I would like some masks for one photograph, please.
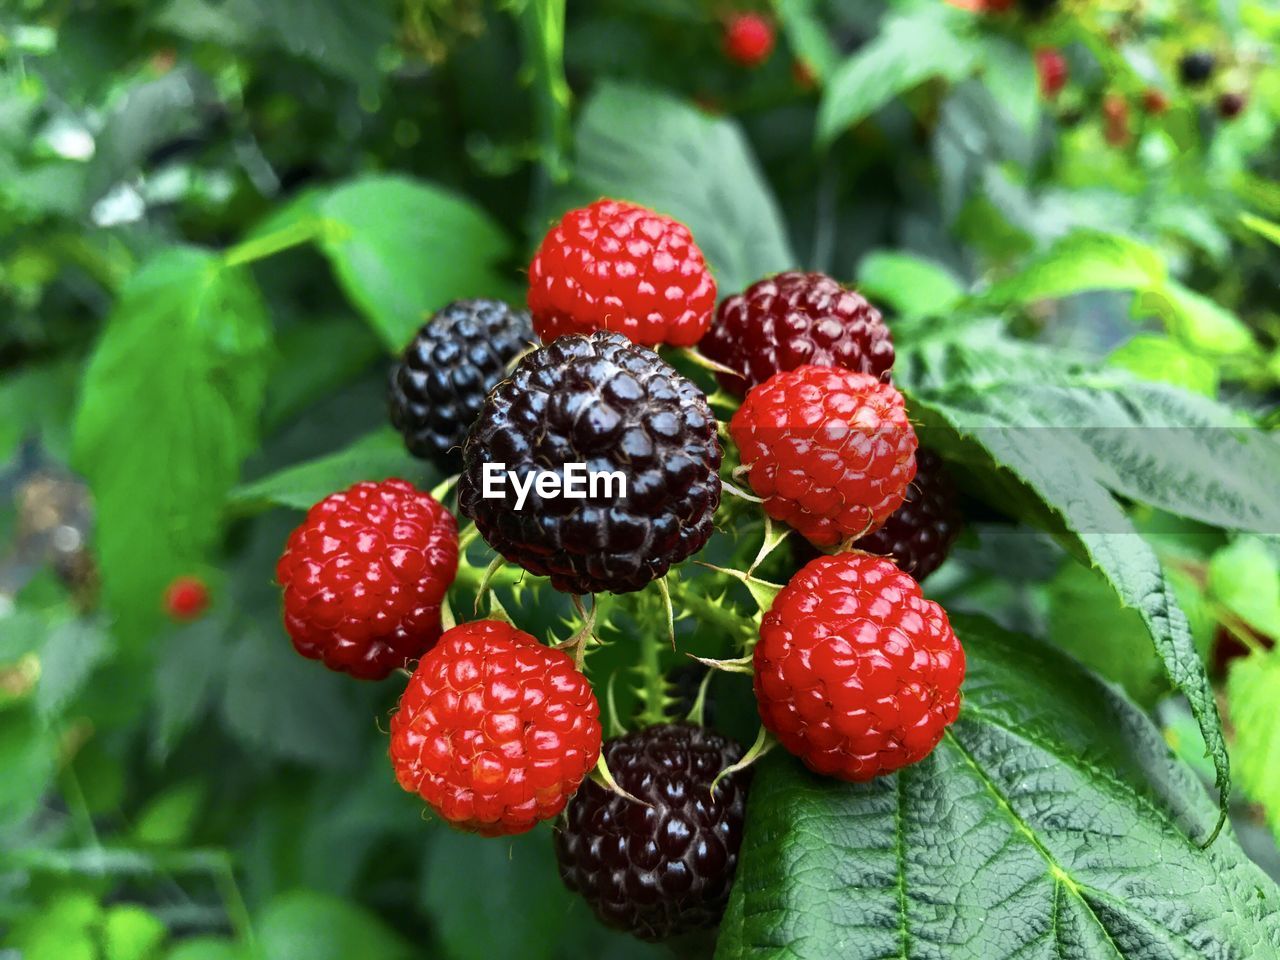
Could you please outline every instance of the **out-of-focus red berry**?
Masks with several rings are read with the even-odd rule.
[[[1143,110],[1149,115],[1156,116],[1164,113],[1169,108],[1169,99],[1163,92],[1156,89],[1147,89],[1143,95],[1142,102]]]
[[[1104,127],[1104,137],[1110,145],[1118,147],[1126,145],[1130,141],[1131,135],[1129,119],[1129,107],[1127,101],[1122,95],[1113,93],[1106,96],[1103,103]]]
[[[1224,92],[1218,97],[1217,104],[1218,113],[1224,119],[1234,119],[1242,113],[1247,103],[1246,95],[1236,92]]]
[[[1068,63],[1060,51],[1050,48],[1037,50],[1035,57],[1041,95],[1046,99],[1054,99],[1066,85],[1069,75]]]
[[[757,67],[767,61],[775,46],[775,30],[771,20],[757,13],[742,13],[731,16],[726,22],[724,36],[724,48],[726,56],[736,64],[750,68]]]
[[[169,616],[176,621],[185,622],[198,619],[209,606],[209,591],[203,580],[195,576],[181,576],[174,579],[165,591],[164,598],[164,607]]]

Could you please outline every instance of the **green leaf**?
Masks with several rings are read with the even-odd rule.
[[[1028,304],[1039,300],[1063,297],[1092,290],[1144,290],[1165,285],[1167,275],[1163,260],[1157,252],[1139,242],[1123,236],[1085,231],[1078,231],[1068,235],[1015,274],[995,284],[983,299],[992,304]]]
[[[1233,768],[1241,788],[1249,798],[1263,807],[1268,824],[1275,835],[1280,839],[1280,709],[1280,654],[1272,650],[1252,654],[1232,661],[1226,689],[1227,709],[1236,733],[1232,751]]]
[[[723,293],[740,290],[760,277],[796,266],[781,212],[740,128],[730,120],[711,118],[691,106],[658,92],[610,83],[602,85],[585,105],[576,132],[575,202],[611,196],[643,204],[686,223],[714,271]]]
[[[819,17],[815,0],[776,0],[777,15],[792,47],[800,61],[807,65],[819,81],[826,81],[837,67],[839,52]]]
[[[1217,370],[1213,363],[1166,336],[1154,334],[1137,334],[1111,353],[1107,360],[1107,364],[1127,370],[1146,380],[1171,384],[1208,397],[1215,397],[1218,386]]]
[[[983,36],[982,41],[982,79],[993,100],[1002,107],[1026,136],[1033,134],[1040,117],[1041,100],[1036,66],[1031,51],[1025,44],[1015,43],[1003,37]]]
[[[1145,624],[1137,612],[1120,604],[1112,587],[1095,571],[1068,560],[1048,586],[1048,615],[1049,635],[1053,642],[1102,676],[1119,684],[1140,704],[1150,708],[1168,689],[1168,680],[1162,665],[1153,650]]]
[[[1280,224],[1246,212],[1240,214],[1240,220],[1245,226],[1276,244],[1280,246]]]
[[[23,704],[0,710],[0,768],[6,772],[0,780],[0,827],[8,827],[22,822],[35,812],[55,773],[57,741],[53,732]]]
[[[98,622],[75,618],[66,620],[52,627],[40,653],[41,669],[35,695],[35,703],[38,711],[46,720],[58,714],[81,689],[96,667],[108,657],[111,651],[110,637]]]
[[[511,253],[509,242],[497,225],[473,203],[440,187],[395,176],[369,177],[341,186],[324,196],[317,207],[325,222],[319,240],[348,296],[362,310],[389,350],[398,353],[411,339],[428,315],[455,298],[510,295],[513,287],[498,265]]]
[[[155,759],[164,760],[182,737],[206,712],[225,677],[228,666],[228,624],[224,618],[215,614],[177,628],[166,635],[156,661],[153,700],[156,714],[151,749]]]
[[[102,960],[152,960],[157,957],[168,935],[167,927],[161,921],[140,907],[129,905],[114,906],[106,913],[102,933]]]
[[[756,773],[735,885],[716,953],[718,960],[745,958],[876,960],[889,957],[993,958],[997,957],[1166,958],[1234,957],[1266,960],[1280,955],[1280,890],[1245,856],[1229,829],[1206,849],[1200,845],[1213,829],[1217,813],[1191,772],[1174,760],[1150,719],[1122,696],[1054,649],[972,618],[955,618],[969,664],[961,715],[929,758],[894,775],[861,784],[844,784],[808,773],[792,758],[777,750]]]
[[[201,568],[220,537],[223,499],[237,480],[241,460],[255,445],[268,361],[270,329],[258,294],[247,274],[225,269],[212,254],[189,248],[172,248],[151,259],[128,281],[86,372],[75,424],[75,463],[89,481],[97,507],[96,545],[107,606],[116,617],[116,634],[131,644],[162,620],[162,591],[174,577]]]
[[[280,895],[270,903],[257,923],[258,946],[262,960],[350,960],[355,957],[365,960],[414,960],[416,953],[399,935],[371,913],[349,901],[309,891],[300,890]]]
[[[186,842],[196,826],[206,797],[206,787],[201,781],[191,781],[171,788],[157,795],[146,804],[137,816],[133,828],[133,837],[140,844],[147,846],[179,846]]]
[[[323,767],[341,767],[351,762],[364,727],[359,717],[363,715],[352,699],[355,694],[340,677],[295,654],[287,638],[276,630],[267,635],[252,629],[230,651],[221,708],[224,727],[256,754]]]
[[[442,479],[437,469],[407,454],[401,436],[387,427],[378,429],[339,451],[280,471],[240,487],[232,492],[230,501],[237,509],[250,510],[279,506],[305,510],[326,496],[359,481],[376,481],[397,477],[415,482],[420,488],[429,489]]]
[[[911,254],[877,250],[867,254],[859,264],[857,282],[862,292],[875,302],[889,305],[905,317],[939,316],[951,309],[965,294],[960,282],[948,269],[937,263]]]
[[[969,74],[977,61],[978,48],[969,41],[958,26],[962,21],[946,10],[926,8],[911,16],[897,16],[888,20],[873,39],[840,65],[829,80],[820,105],[818,117],[818,141],[824,145],[830,144],[845,130],[871,115],[895,97],[934,77],[955,81]]]
[[[229,939],[213,937],[199,937],[185,940],[175,945],[165,957],[165,960],[251,960],[237,942]]]
[[[1256,538],[1240,537],[1228,546],[1214,553],[1210,560],[1208,572],[1208,589],[1212,598],[1255,630],[1268,637],[1280,637],[1280,562],[1275,554]]]
[[[1172,280],[1148,291],[1140,291],[1133,308],[1136,316],[1153,314],[1159,317],[1170,332],[1194,351],[1215,356],[1236,356],[1258,352],[1258,347],[1247,325],[1231,312],[1210,299]]]
[[[396,25],[387,4],[381,0],[274,0],[255,6],[255,12],[261,15],[282,49],[310,60],[322,68],[347,77],[361,84],[373,84],[378,78],[379,55],[394,39]]]

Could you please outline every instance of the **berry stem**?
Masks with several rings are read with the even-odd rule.
[[[543,170],[551,183],[562,183],[569,175],[568,155],[571,143],[570,109],[572,96],[564,71],[564,51],[566,0],[527,0],[516,9],[524,50],[525,69],[530,73]]]
[[[639,726],[646,727],[667,722],[666,709],[669,698],[666,681],[661,664],[663,639],[655,630],[643,630],[640,644],[640,660],[634,668],[643,681],[639,693],[643,707],[638,717]],[[649,592],[645,591],[644,601],[649,601]]]

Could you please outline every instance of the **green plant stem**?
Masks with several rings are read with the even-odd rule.
[[[643,631],[640,644],[640,661],[636,668],[642,679],[643,683],[640,694],[644,706],[638,717],[639,723],[643,727],[664,723],[667,719],[665,709],[667,698],[667,688],[661,665],[661,645],[664,641],[658,631],[650,629]]]
[[[735,644],[747,649],[753,641],[755,632],[750,618],[745,618],[739,613],[711,600],[692,588],[687,581],[677,579],[673,577],[668,582],[677,617],[682,611],[690,613],[698,620],[709,623],[734,638]]]
[[[566,0],[527,0],[518,11],[526,68],[530,73],[542,168],[550,183],[560,183],[567,179],[569,172],[568,158],[571,139],[570,112],[572,96],[565,76],[564,63]]]
[[[224,255],[224,264],[229,267],[239,266],[269,257],[276,254],[312,241],[322,234],[324,223],[319,217],[309,217],[294,222],[278,230],[268,234],[243,241],[227,250]]]

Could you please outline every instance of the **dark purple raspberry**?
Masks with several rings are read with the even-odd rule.
[[[390,381],[390,405],[392,424],[402,433],[408,451],[417,457],[429,460],[447,472],[456,472],[461,466],[461,447],[490,389],[505,376],[508,363],[535,341],[529,314],[496,300],[462,300],[449,303],[422,326],[393,370]]]
[[[936,570],[944,561],[962,526],[957,491],[946,473],[942,459],[932,450],[916,450],[917,471],[914,481],[909,485],[905,501],[878,530],[856,541],[855,548],[871,553],[892,558],[900,568],[920,581]]]
[[[638,804],[587,780],[570,802],[554,836],[560,875],[567,887],[581,895],[602,922],[651,942],[717,925],[727,904],[742,838],[749,771],[738,771],[720,780],[713,795],[710,788],[717,774],[740,759],[742,752],[738,744],[706,728],[683,724],[663,724],[607,741],[603,752],[610,771],[621,788],[651,806]]]
[[[817,273],[786,272],[759,281],[721,303],[709,331],[698,346],[704,355],[745,376],[718,375],[722,387],[739,397],[780,371],[789,371],[806,364],[839,367],[885,379],[895,360],[891,335],[878,310],[861,295],[845,288],[829,276]]]
[[[701,390],[649,349],[634,344],[618,333],[598,332],[563,336],[520,360],[512,374],[491,391],[466,443],[458,504],[494,550],[533,573],[549,576],[555,589],[576,593],[637,591],[701,548],[710,536],[722,488],[718,474],[721,457],[716,421]],[[581,499],[541,493],[533,485],[519,510],[513,483],[506,479],[495,491],[502,496],[484,497],[484,466],[499,463],[525,485],[532,474],[551,472],[563,478],[566,464],[583,464],[590,473],[622,473],[626,494],[619,494],[619,484],[598,484]]]

